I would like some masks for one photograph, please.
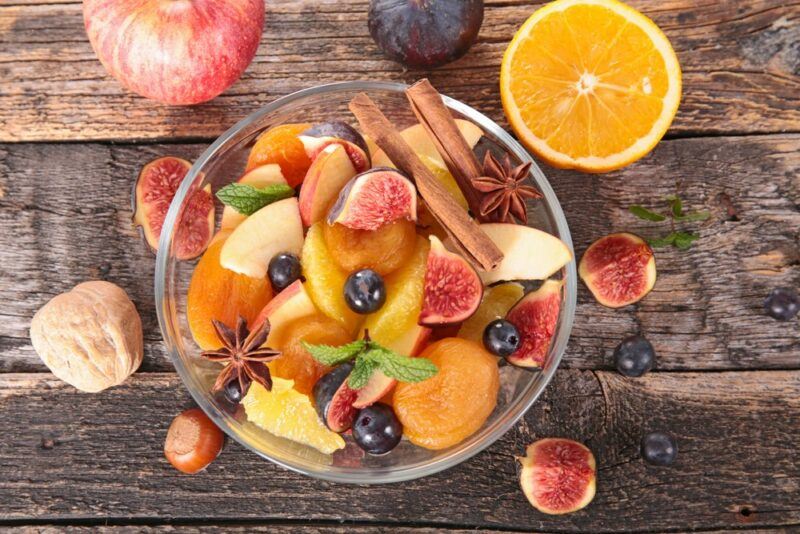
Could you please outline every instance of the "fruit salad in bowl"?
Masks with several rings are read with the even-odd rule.
[[[195,400],[219,427],[243,445],[278,464],[315,477],[353,483],[393,482],[428,475],[459,463],[493,443],[519,419],[542,392],[560,362],[570,332],[576,299],[576,275],[569,230],[557,200],[541,171],[519,145],[493,121],[469,107],[424,87],[372,82],[353,82],[316,87],[282,98],[251,115],[220,137],[188,171],[170,206],[158,246],[156,293],[160,323],[170,357]],[[213,195],[214,209],[198,210],[198,195]],[[190,247],[200,258],[188,261]]]

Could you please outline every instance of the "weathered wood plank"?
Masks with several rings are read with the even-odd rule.
[[[557,372],[556,378],[522,423],[478,457],[444,473],[413,482],[368,488],[339,485],[312,480],[276,467],[231,442],[204,474],[193,477],[177,474],[162,457],[163,439],[171,417],[188,403],[188,396],[175,374],[138,374],[128,384],[97,395],[80,394],[47,374],[0,374],[0,425],[4,429],[0,454],[0,517],[4,520],[80,520],[121,518],[137,521],[160,518],[182,521],[246,520],[365,521],[439,527],[455,525],[504,529],[560,531],[651,531],[800,525],[800,466],[793,451],[800,437],[800,372],[655,373],[634,381],[614,373],[567,370]],[[563,517],[545,517],[531,508],[517,486],[515,459],[534,438],[557,435],[585,441],[597,456],[599,472],[598,495],[587,510]],[[658,429],[676,434],[680,450],[676,464],[669,469],[648,467],[638,458],[638,442],[643,432]]]
[[[586,289],[581,285],[576,323],[564,365],[579,368],[610,368],[613,348],[625,336],[642,331],[653,341],[659,354],[658,369],[800,368],[800,334],[795,325],[776,322],[762,314],[761,305],[770,288],[780,285],[800,286],[800,135],[665,140],[647,160],[606,178],[570,172],[547,170],[569,220],[578,255],[596,238],[613,231],[628,230],[655,237],[660,227],[638,221],[626,211],[631,203],[654,206],[680,183],[688,208],[712,210],[714,217],[700,229],[703,237],[688,253],[663,248],[656,253],[660,277],[653,292],[638,305],[612,311],[596,304]],[[45,370],[28,341],[29,318],[49,298],[83,280],[101,278],[117,282],[128,291],[142,314],[147,343],[144,370],[170,370],[160,339],[153,303],[153,257],[141,244],[130,222],[130,186],[141,165],[155,156],[173,154],[194,158],[205,148],[200,145],[149,145],[14,144],[0,146],[0,300],[0,372]]]
[[[410,82],[427,73],[406,70],[382,57],[367,33],[365,0],[322,2],[302,0],[269,1],[265,33],[255,60],[242,79],[215,101],[192,108],[165,107],[129,94],[107,75],[95,57],[84,34],[80,3],[30,0],[0,7],[0,141],[193,138],[213,138],[242,117],[279,96],[316,84],[365,78]],[[651,16],[671,38],[684,68],[684,99],[671,134],[798,131],[800,127],[800,53],[795,45],[800,38],[800,3],[777,0],[698,2],[691,0],[631,0],[632,4]],[[472,105],[499,121],[503,120],[497,83],[500,59],[515,30],[542,2],[489,1],[480,40],[464,59],[428,74],[439,89]]]
[[[234,533],[263,533],[292,534],[296,533],[313,534],[382,534],[388,531],[400,534],[435,534],[443,531],[439,529],[424,527],[408,527],[391,524],[383,525],[368,525],[348,523],[343,521],[341,526],[322,524],[308,524],[297,522],[272,524],[250,523],[239,524],[235,523],[210,524],[204,521],[202,525],[189,524],[145,526],[119,523],[119,526],[76,526],[72,524],[12,527],[4,530],[11,534],[53,534],[67,530],[72,533],[91,532],[101,534],[111,533],[116,534],[129,533],[170,533],[174,532],[189,533],[215,533],[219,532]],[[463,534],[474,533],[475,529],[453,529],[449,528],[445,531],[451,534]],[[481,533],[497,533],[506,531],[490,529],[481,529]]]

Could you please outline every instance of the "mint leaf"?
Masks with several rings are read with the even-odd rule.
[[[686,250],[690,248],[693,242],[699,239],[700,237],[699,235],[686,232],[675,232],[674,246],[680,250]]]
[[[629,206],[629,210],[632,214],[641,219],[650,221],[659,222],[666,220],[666,216],[656,213],[638,205]]]
[[[432,377],[438,372],[438,369],[432,361],[426,358],[403,356],[387,349],[379,347],[371,350],[367,353],[367,357],[375,360],[382,372],[389,377],[404,382],[420,382]]]
[[[226,205],[231,207],[240,213],[247,216],[251,215],[265,206],[274,202],[290,197],[294,195],[294,190],[286,184],[274,184],[261,188],[256,188],[248,184],[230,183],[219,190],[216,194],[217,198]]]
[[[366,342],[362,340],[359,340],[337,347],[326,345],[313,345],[301,340],[302,346],[310,353],[313,358],[324,365],[333,366],[349,361],[363,351],[366,346]]]
[[[355,364],[348,378],[348,386],[355,390],[363,388],[368,382],[373,372],[378,366],[377,362],[364,356],[360,356],[356,360]]]
[[[676,195],[671,195],[665,198],[670,204],[673,217],[678,218],[683,217],[683,211],[682,202],[680,198]]]
[[[648,242],[649,245],[654,248],[660,248],[669,246],[674,244],[677,236],[677,233],[674,232],[660,238],[649,239]]]
[[[696,212],[690,213],[675,217],[676,221],[694,222],[705,221],[711,217],[711,213],[707,211]]]

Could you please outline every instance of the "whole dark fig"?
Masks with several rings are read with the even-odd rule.
[[[371,0],[368,21],[370,33],[378,46],[386,56],[407,66],[421,68],[434,68],[463,56],[476,40],[483,20],[484,4],[483,0]]]

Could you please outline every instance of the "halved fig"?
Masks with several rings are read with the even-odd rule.
[[[191,167],[191,163],[183,159],[169,156],[156,159],[145,165],[140,172],[134,186],[133,205],[133,222],[142,229],[143,237],[153,252],[157,252],[161,232],[167,212],[178,188]],[[173,247],[178,260],[189,260],[197,257],[207,248],[214,231],[214,203],[211,194],[211,186],[207,186],[195,192],[180,215]]]
[[[554,334],[560,310],[562,281],[558,280],[546,280],[539,289],[526,295],[509,310],[506,319],[516,327],[520,337],[519,347],[515,352],[506,358],[509,363],[521,367],[541,367],[545,361],[552,338]]]
[[[357,172],[364,172],[371,166],[368,146],[363,136],[356,130],[345,122],[334,121],[315,125],[298,136],[304,147],[308,156],[313,161],[319,153],[331,144],[339,144],[343,146]]]
[[[606,307],[619,308],[639,301],[651,291],[656,281],[657,276],[655,260],[653,251],[643,238],[630,233],[614,233],[599,239],[588,248],[580,261],[579,274],[598,302]]]
[[[399,171],[389,168],[375,168],[358,175],[351,179],[340,192],[337,200],[331,208],[328,215],[328,224],[339,223],[351,229],[364,230],[376,230],[382,226],[402,218],[416,222],[417,208],[417,197],[415,185]]]
[[[553,515],[570,513],[582,509],[593,500],[596,489],[596,462],[593,454],[588,448],[578,442],[561,438],[545,438],[528,446],[525,457],[518,458],[521,464],[520,482],[522,489],[532,506],[544,513]]]
[[[327,427],[332,431],[341,433],[350,428],[357,411],[353,405],[358,393],[347,385],[347,380],[353,368],[353,363],[346,363],[338,366],[318,380],[313,389],[313,396],[318,414]]]
[[[424,326],[432,326],[459,323],[467,319],[477,310],[483,296],[483,285],[477,272],[467,260],[455,253],[448,251],[437,237],[430,235],[431,246],[427,260],[423,294],[423,304],[418,323]]]

